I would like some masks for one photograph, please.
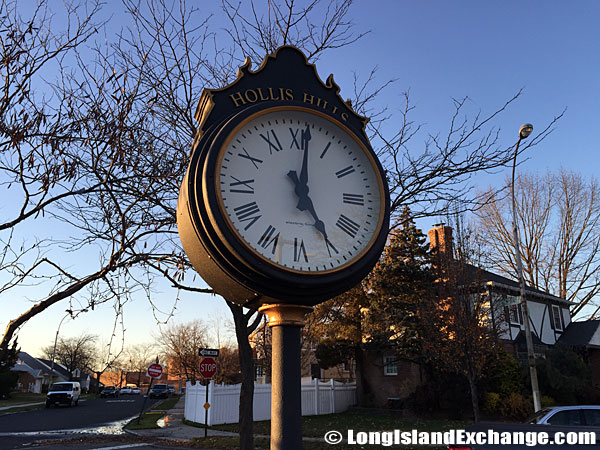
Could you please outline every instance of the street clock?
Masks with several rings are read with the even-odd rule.
[[[389,223],[389,195],[384,172],[365,134],[366,119],[357,115],[339,96],[339,89],[330,77],[325,85],[299,49],[285,46],[266,58],[256,72],[251,72],[249,60],[240,70],[237,81],[222,89],[204,90],[197,113],[200,128],[192,150],[190,165],[182,185],[178,205],[178,227],[183,246],[193,266],[214,290],[228,300],[247,306],[278,303],[313,305],[346,291],[361,280],[377,261],[385,244]]]

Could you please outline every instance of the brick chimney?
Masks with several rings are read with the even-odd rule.
[[[453,253],[453,241],[452,228],[442,223],[433,225],[433,228],[428,231],[428,235],[430,243],[430,249],[433,254],[443,255],[452,257]]]

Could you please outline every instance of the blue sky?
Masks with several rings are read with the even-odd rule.
[[[597,143],[600,139],[600,128],[597,124],[600,114],[600,26],[600,2],[594,0],[564,1],[426,1],[358,0],[352,9],[351,15],[359,31],[372,31],[352,47],[329,51],[316,65],[323,81],[332,72],[343,97],[351,97],[354,70],[363,76],[376,65],[379,82],[392,78],[398,80],[379,101],[393,112],[402,100],[402,93],[408,89],[416,108],[412,119],[425,127],[415,144],[432,134],[446,132],[453,111],[452,98],[468,97],[471,111],[492,112],[523,87],[524,94],[497,123],[502,129],[501,139],[508,145],[516,141],[518,129],[522,123],[531,122],[539,131],[567,107],[567,112],[547,139],[531,151],[519,170],[544,172],[564,167],[591,176],[595,174],[598,161]],[[20,331],[20,343],[24,351],[36,354],[39,348],[51,343],[67,305],[57,305],[31,321]],[[129,304],[124,317],[128,344],[148,342],[158,329],[146,298],[139,297]],[[174,319],[179,322],[220,316],[229,317],[229,311],[219,297],[182,294]],[[73,336],[86,331],[107,339],[112,327],[113,311],[107,306],[86,314],[76,321],[64,320],[60,335]],[[15,299],[10,305],[3,305],[0,327],[4,327],[7,319],[25,310],[25,299]],[[163,309],[169,310],[176,294],[165,286],[152,296]],[[215,12],[213,22],[216,30],[225,23],[216,0],[202,2],[203,6]],[[476,181],[481,188],[498,183],[507,174],[501,173],[494,176],[481,175]],[[122,19],[116,18],[113,26],[126,26]],[[425,222],[419,224],[425,231],[431,223]]]

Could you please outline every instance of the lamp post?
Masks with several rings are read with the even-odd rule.
[[[57,341],[59,334],[60,328],[64,319],[65,319],[70,316],[70,313],[67,313],[60,321],[56,332],[52,358],[51,369],[51,376],[50,383],[52,384],[54,376],[55,355],[56,353]]]
[[[519,137],[515,147],[513,162],[511,190],[513,221],[513,235],[515,247],[515,256],[520,288],[520,302],[525,328],[526,342],[528,361],[535,412],[539,411],[541,407],[540,395],[537,374],[531,331],[529,315],[525,292],[525,285],[521,257],[519,235],[517,225],[517,221],[515,191],[515,179],[516,163],[520,142],[528,137],[533,130],[533,125],[528,123],[521,126],[519,130]]]

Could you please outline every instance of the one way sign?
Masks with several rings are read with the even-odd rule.
[[[218,357],[219,355],[219,349],[200,348],[199,351],[199,356],[206,357]]]

